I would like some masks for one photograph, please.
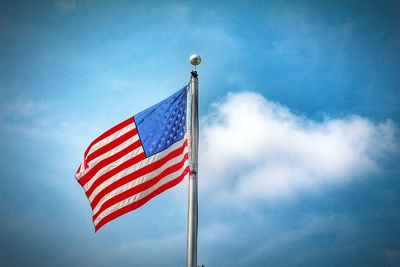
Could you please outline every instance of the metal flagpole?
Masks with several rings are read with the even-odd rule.
[[[195,66],[195,71],[191,71],[191,78],[190,85],[192,97],[191,106],[191,155],[191,174],[189,178],[188,207],[188,226],[187,249],[187,262],[186,267],[197,267],[197,246],[198,224],[198,153],[199,126],[198,117],[198,75],[196,69],[196,66],[200,64],[201,60],[199,56],[194,54],[190,58],[190,63]]]

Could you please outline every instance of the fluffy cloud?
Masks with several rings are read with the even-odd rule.
[[[201,183],[202,191],[221,200],[234,198],[239,201],[254,199],[271,199],[292,196],[296,193],[317,189],[324,185],[347,182],[351,179],[379,171],[379,163],[397,150],[397,127],[390,121],[375,123],[365,118],[353,115],[345,118],[333,119],[327,118],[320,122],[313,121],[304,117],[291,113],[289,109],[279,104],[270,102],[257,93],[246,92],[230,94],[222,101],[214,104],[215,111],[202,122],[202,132],[200,149]]]

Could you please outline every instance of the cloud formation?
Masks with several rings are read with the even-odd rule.
[[[353,115],[336,119],[327,118],[319,122],[294,114],[287,108],[277,103],[270,102],[256,92],[230,93],[223,101],[214,104],[215,111],[202,121],[202,132],[200,150],[201,181],[200,186],[218,199],[234,199],[239,202],[252,199],[272,199],[291,196],[299,192],[305,192],[319,188],[323,185],[341,183],[379,171],[381,161],[388,157],[398,149],[397,135],[399,129],[390,121],[375,123],[365,118]]]

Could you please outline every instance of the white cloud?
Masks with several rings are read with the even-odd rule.
[[[354,239],[359,234],[357,225],[347,218],[338,214],[320,215],[322,214],[306,214],[300,219],[300,223],[295,228],[280,232],[256,246],[256,248],[240,259],[238,266],[251,266],[253,262],[266,261],[271,260],[271,255],[275,255],[280,252],[289,250],[296,247],[305,240],[317,237],[322,234],[330,233],[334,233],[337,241],[340,240],[348,245],[337,247],[338,246],[326,247],[323,250],[333,250],[329,253],[352,249],[355,244]],[[294,255],[288,261],[293,261],[293,265],[304,257],[311,257],[306,253],[301,253],[298,255]]]
[[[0,133],[13,132],[11,133],[21,134],[25,137],[62,143],[67,146],[82,146],[83,143],[87,143],[92,132],[98,132],[102,125],[97,121],[92,120],[90,124],[83,119],[79,120],[72,114],[65,110],[68,103],[61,101],[48,101],[36,100],[29,98],[21,98],[7,103],[1,103],[0,112]]]
[[[232,235],[234,235],[237,230],[236,227],[228,222],[224,221],[223,223],[219,222],[211,222],[199,228],[200,233],[199,234],[199,241],[203,244],[214,244],[223,243],[227,240],[231,239]]]
[[[324,185],[342,183],[364,175],[379,171],[379,162],[397,150],[397,127],[390,121],[374,123],[367,119],[354,115],[338,119],[326,119],[319,123],[292,113],[286,107],[269,101],[257,93],[246,92],[230,94],[221,102],[214,104],[215,112],[202,120],[202,132],[200,149],[200,184],[203,194],[211,195],[220,200],[235,200],[240,203],[252,199],[271,199],[292,196],[296,193],[314,190]]]

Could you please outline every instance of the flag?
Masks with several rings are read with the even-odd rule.
[[[84,157],[75,175],[77,180],[83,188],[89,200],[93,214],[93,221],[96,231],[112,220],[141,206],[162,192],[178,184],[190,172],[189,161],[189,136],[187,122],[187,95],[188,87],[186,86],[173,95],[153,106],[114,126],[92,141],[84,153]]]

